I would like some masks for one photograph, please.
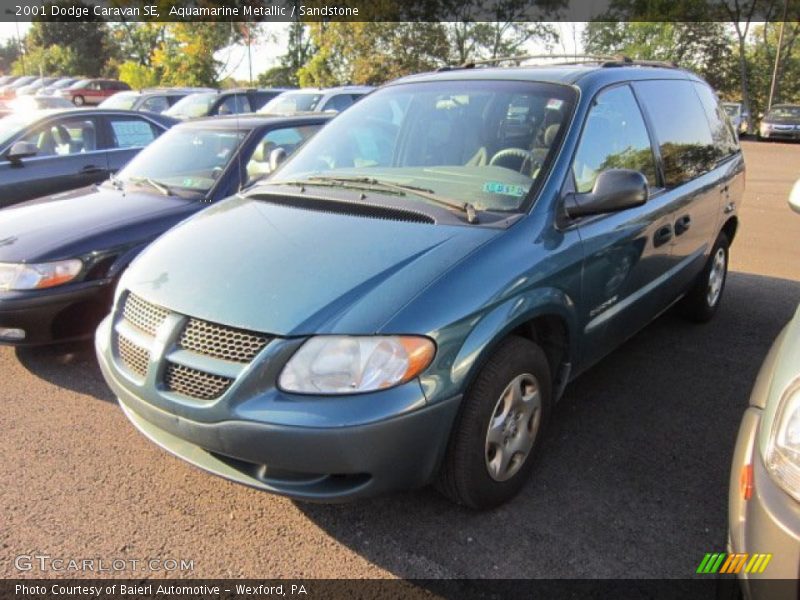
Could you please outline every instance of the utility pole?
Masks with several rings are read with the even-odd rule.
[[[772,76],[769,96],[768,101],[767,110],[771,109],[775,95],[777,86],[777,78],[782,48],[785,24],[787,17],[789,0],[784,0],[784,5],[783,16],[781,22],[779,34],[778,44]]]

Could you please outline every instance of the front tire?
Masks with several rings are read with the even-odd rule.
[[[522,337],[512,336],[503,341],[484,366],[464,397],[462,406],[449,441],[447,452],[437,482],[437,488],[447,497],[457,503],[477,509],[488,509],[506,502],[516,495],[528,480],[541,444],[542,435],[549,416],[552,394],[550,367],[545,354],[539,346]]]
[[[85,104],[85,100],[83,96],[79,95],[75,95],[73,99],[73,104],[76,106],[82,106]]]
[[[715,315],[721,301],[727,277],[730,241],[725,233],[720,233],[704,268],[694,285],[681,301],[679,307],[681,314],[688,319],[700,323],[708,322]]]

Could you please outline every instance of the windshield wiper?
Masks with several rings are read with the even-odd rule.
[[[445,207],[458,210],[466,214],[468,223],[473,224],[478,223],[477,212],[471,203],[453,200],[436,193],[432,190],[411,185],[394,183],[369,177],[343,177],[321,176],[311,176],[305,181],[276,181],[275,184],[303,185],[303,183],[314,185],[322,184],[347,186],[354,183],[358,186],[368,186],[367,189],[380,189],[384,191],[388,190],[403,195],[410,193]]]
[[[161,193],[166,196],[170,196],[174,195],[171,189],[167,185],[157,181],[149,177],[138,177],[136,178],[130,178],[130,182],[131,181],[138,184],[141,183],[146,183],[157,190]]]

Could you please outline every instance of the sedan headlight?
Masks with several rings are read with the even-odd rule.
[[[279,378],[278,385],[284,391],[305,394],[353,394],[384,389],[407,382],[416,377],[430,365],[435,353],[434,343],[429,338],[410,336],[318,336],[308,339],[286,364]]]
[[[0,263],[0,290],[26,290],[48,288],[61,285],[75,279],[82,269],[82,261],[75,259],[54,262],[35,264]]]
[[[800,502],[800,379],[796,379],[786,390],[780,400],[770,434],[765,457],[766,466],[781,487]]]

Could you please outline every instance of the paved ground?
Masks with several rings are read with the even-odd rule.
[[[800,176],[800,145],[746,143],[748,195],[741,213],[743,224],[733,250],[733,265],[723,306],[714,323],[693,327],[668,313],[572,385],[556,410],[545,453],[530,484],[516,501],[488,515],[457,509],[429,489],[345,506],[301,505],[241,487],[198,471],[150,445],[127,423],[103,383],[88,347],[0,352],[0,576],[15,577],[13,557],[34,552],[69,558],[136,559],[152,557],[194,560],[193,577],[683,577],[691,574],[704,552],[724,549],[727,477],[734,438],[754,377],[767,349],[800,300],[800,217],[790,213],[785,201],[793,179]]]

